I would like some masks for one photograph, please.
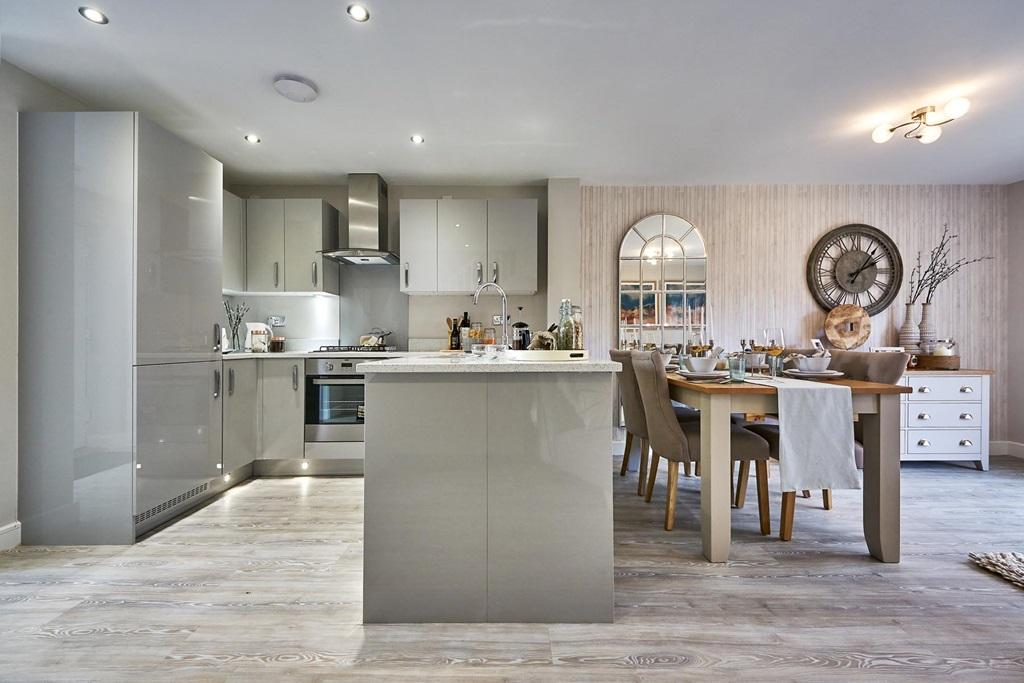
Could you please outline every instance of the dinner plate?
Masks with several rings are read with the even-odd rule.
[[[788,369],[783,372],[789,376],[797,378],[812,379],[836,379],[846,376],[843,372],[832,370],[828,370],[816,372],[812,371],[804,371],[797,369]]]
[[[729,372],[727,370],[706,372],[692,372],[688,370],[679,369],[676,373],[689,380],[700,380],[721,379],[729,376]]]

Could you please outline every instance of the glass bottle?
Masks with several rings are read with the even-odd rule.
[[[583,332],[582,309],[580,306],[574,305],[570,307],[574,333],[573,338],[573,350],[583,350],[584,346]]]
[[[560,306],[560,320],[556,332],[556,345],[559,350],[569,350],[573,349],[574,337],[574,325],[572,317],[572,307],[570,299],[562,299]]]

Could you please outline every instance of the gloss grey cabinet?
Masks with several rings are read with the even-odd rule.
[[[438,201],[437,238],[437,251],[438,293],[471,293],[484,281],[487,258],[488,229],[486,200],[466,199],[443,199]]]
[[[322,199],[295,199],[251,198],[246,200],[246,290],[253,292],[318,292],[338,294],[340,289],[339,263],[322,257],[321,251],[337,248],[340,212]]]
[[[221,458],[220,340],[222,272],[222,167],[218,161],[134,112],[36,112],[19,114],[19,377],[20,381],[19,512],[25,544],[120,544],[192,507],[213,492]]]
[[[260,411],[260,396],[258,370],[260,364],[255,360],[224,361],[223,418],[223,472],[230,473],[250,463],[259,457]]]
[[[305,392],[303,359],[289,359],[261,360],[262,382],[262,459],[302,459],[304,452],[304,396]]]
[[[222,228],[223,250],[223,275],[222,290],[240,292],[246,289],[245,279],[246,245],[245,233],[246,207],[244,200],[225,190],[223,194]]]
[[[246,200],[246,290],[256,292],[280,292],[285,290],[284,271],[285,260],[284,215],[284,199],[273,199],[251,198]]]
[[[400,289],[405,294],[436,293],[438,289],[438,239],[437,235],[438,201],[433,199],[401,199],[400,204],[400,237],[401,241],[400,268]]]

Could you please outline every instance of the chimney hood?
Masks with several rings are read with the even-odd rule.
[[[338,249],[325,251],[322,255],[341,262],[356,265],[375,265],[398,264],[398,257],[388,249],[388,186],[378,174],[360,173],[348,175],[348,225],[340,229]]]

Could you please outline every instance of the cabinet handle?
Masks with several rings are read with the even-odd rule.
[[[235,375],[234,368],[232,367],[228,369],[228,394],[229,396],[233,395],[234,390],[235,386]]]
[[[312,264],[312,283],[315,288],[318,283],[317,263],[314,261]]]
[[[930,420],[930,415],[927,413],[921,413],[918,415],[918,419],[921,420],[925,421]]]
[[[483,267],[482,262],[476,262],[477,281],[477,285],[483,284]]]
[[[273,271],[274,287],[277,288],[279,284],[279,262],[274,262]]]
[[[918,446],[924,447],[928,447],[930,446],[930,442],[926,439],[920,439],[917,443]]]
[[[970,386],[963,386],[959,389],[961,393],[973,393],[973,388]]]
[[[920,386],[918,390],[919,393],[930,393],[930,388],[926,386]]]
[[[408,288],[409,286],[409,262],[404,263],[404,279],[405,287]]]
[[[497,284],[499,275],[499,269],[498,262],[496,261],[492,263],[492,282]]]
[[[972,420],[974,419],[972,414],[968,413],[961,413],[959,417],[960,417],[961,420]]]
[[[214,370],[214,379],[213,398],[217,399],[220,395],[221,389],[221,374],[220,370]]]
[[[973,442],[968,439],[964,439],[959,442],[960,446],[964,447],[968,447],[973,446]]]
[[[213,351],[222,351],[221,340],[221,327],[218,323],[214,323],[213,330],[214,338],[214,342]]]
[[[292,378],[293,390],[297,391],[299,387],[298,372],[298,365],[293,365],[292,372]]]

